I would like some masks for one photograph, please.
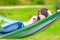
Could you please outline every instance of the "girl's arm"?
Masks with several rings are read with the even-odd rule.
[[[37,21],[37,16],[33,16],[28,22],[32,22]]]
[[[22,23],[26,26],[27,26],[37,21],[37,16],[33,16],[29,21],[25,22]]]
[[[33,16],[28,22],[28,24],[31,24],[37,21],[37,16]]]

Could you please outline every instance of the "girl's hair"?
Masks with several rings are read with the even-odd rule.
[[[39,16],[41,12],[42,15],[45,15],[46,18],[48,15],[48,11],[47,13],[48,9],[46,8],[40,8],[42,9],[38,11],[38,18],[36,19],[40,20]]]

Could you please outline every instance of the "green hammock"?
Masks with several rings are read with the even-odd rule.
[[[55,21],[57,19],[59,19],[60,15],[60,13],[58,12],[48,17],[41,20],[37,22],[32,24],[25,27],[12,32],[5,34],[0,35],[0,38],[19,38],[27,36],[36,32],[39,30],[43,29],[44,28],[48,25]]]

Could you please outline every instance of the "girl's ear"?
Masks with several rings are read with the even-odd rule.
[[[51,10],[46,11],[48,12],[48,15],[52,15],[53,14],[49,11]]]

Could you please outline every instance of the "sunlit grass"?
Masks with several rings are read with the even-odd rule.
[[[1,15],[5,17],[19,21],[23,22],[24,21],[28,21],[32,16],[37,15],[38,11],[40,8],[25,8],[21,9],[10,9],[0,10],[0,14],[1,12],[0,16]],[[54,23],[54,24],[50,26],[46,29],[44,31],[38,32],[33,35],[29,36],[25,38],[17,39],[20,40],[60,40],[60,26],[59,28],[60,24],[60,20],[58,20],[58,21]],[[53,13],[55,13],[55,8],[53,7],[49,7],[47,6],[48,9]],[[9,40],[17,40],[15,39],[6,39]],[[3,13],[3,14],[2,15],[2,13]]]

